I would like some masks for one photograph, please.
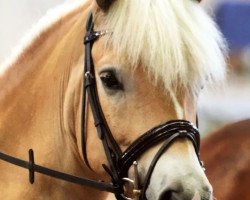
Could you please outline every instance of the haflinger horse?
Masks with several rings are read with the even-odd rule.
[[[214,198],[212,188],[204,172],[199,155],[199,132],[195,126],[197,98],[201,87],[222,82],[225,74],[226,45],[214,22],[201,8],[198,1],[192,0],[92,0],[80,2],[76,5],[59,7],[42,19],[12,57],[2,65],[0,75],[0,195],[1,199],[86,199],[97,200],[115,198],[119,199],[161,200],[198,199],[206,200]]]
[[[219,200],[232,200],[239,199],[250,200],[250,192],[249,188],[250,182],[250,158],[249,154],[250,150],[250,119],[246,120],[240,121],[226,126],[213,133],[206,138],[203,139],[201,143],[201,152],[203,156],[203,159],[206,164],[207,171],[207,175],[214,189],[214,196]]]

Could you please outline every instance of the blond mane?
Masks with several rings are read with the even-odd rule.
[[[195,91],[207,83],[223,81],[225,74],[225,57],[227,49],[223,38],[212,19],[207,15],[196,1],[192,0],[168,0],[164,1],[156,0],[147,1],[143,0],[119,0],[114,3],[110,9],[105,15],[104,19],[98,28],[112,30],[113,33],[109,40],[118,54],[123,56],[126,55],[131,66],[144,66],[147,71],[157,80],[163,80],[164,84],[167,89],[176,85],[181,85],[192,88]]]

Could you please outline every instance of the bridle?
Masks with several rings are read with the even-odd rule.
[[[145,199],[145,193],[150,181],[151,176],[158,160],[168,147],[178,138],[187,138],[191,140],[194,146],[197,156],[200,161],[199,156],[200,138],[198,129],[191,123],[185,120],[173,120],[158,126],[148,131],[131,144],[125,152],[122,152],[119,146],[113,136],[106,121],[100,104],[96,86],[95,73],[94,65],[91,51],[95,41],[107,33],[106,31],[94,31],[93,17],[91,13],[87,21],[86,30],[87,32],[84,40],[85,48],[85,64],[84,77],[85,79],[84,84],[82,114],[82,151],[85,162],[90,168],[86,153],[85,134],[84,129],[86,100],[87,92],[89,102],[93,116],[95,125],[99,138],[102,142],[109,165],[109,167],[102,165],[111,178],[113,184],[118,186],[121,190],[119,194],[115,193],[117,199],[131,199],[124,195],[124,181],[126,182],[132,183],[134,190],[134,196],[137,196],[137,199]],[[134,164],[135,176],[138,175],[136,161],[146,150],[163,141],[163,144],[156,154],[150,165],[149,169],[147,173],[141,190],[138,188],[140,184],[139,183],[138,176],[133,180],[127,178],[129,168]],[[200,162],[201,166],[202,162]]]
[[[158,161],[161,156],[174,141],[180,138],[188,138],[193,143],[196,153],[201,165],[202,164],[199,157],[200,137],[198,129],[190,122],[183,120],[173,120],[160,125],[148,131],[131,144],[123,153],[113,136],[106,121],[100,104],[96,86],[95,73],[92,55],[91,53],[94,42],[99,38],[107,33],[106,31],[94,31],[93,17],[90,13],[86,27],[87,32],[84,39],[85,51],[84,76],[82,104],[82,149],[83,157],[87,165],[90,167],[87,157],[85,138],[86,136],[84,122],[85,124],[85,118],[86,102],[87,98],[90,105],[99,139],[102,141],[103,146],[108,162],[109,166],[103,165],[103,167],[111,178],[112,183],[107,183],[74,176],[54,170],[35,164],[33,150],[29,150],[29,161],[25,161],[0,152],[0,159],[18,166],[25,168],[29,170],[29,175],[30,183],[34,184],[35,178],[35,172],[39,173],[59,179],[104,191],[114,193],[118,200],[127,199],[145,200],[146,189],[150,183],[151,176]],[[162,143],[162,145],[154,157],[150,165],[147,173],[145,177],[144,183],[140,183],[138,176],[137,162],[136,161],[146,150],[155,145]],[[133,197],[131,198],[125,196],[126,184],[132,185],[133,189]],[[134,170],[135,178],[134,180],[128,179],[128,170],[133,166]]]

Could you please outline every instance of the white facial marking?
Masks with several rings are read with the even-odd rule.
[[[172,99],[175,110],[176,111],[177,119],[184,119],[184,108],[183,108],[178,100],[177,96],[176,95],[172,89],[169,89],[170,96]]]
[[[200,195],[198,191],[196,191],[194,197],[193,196],[192,200],[201,200],[201,199]]]

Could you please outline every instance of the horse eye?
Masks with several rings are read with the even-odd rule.
[[[111,90],[123,90],[123,86],[119,81],[116,76],[115,72],[113,71],[105,71],[100,74],[100,78],[102,82],[105,87]]]

